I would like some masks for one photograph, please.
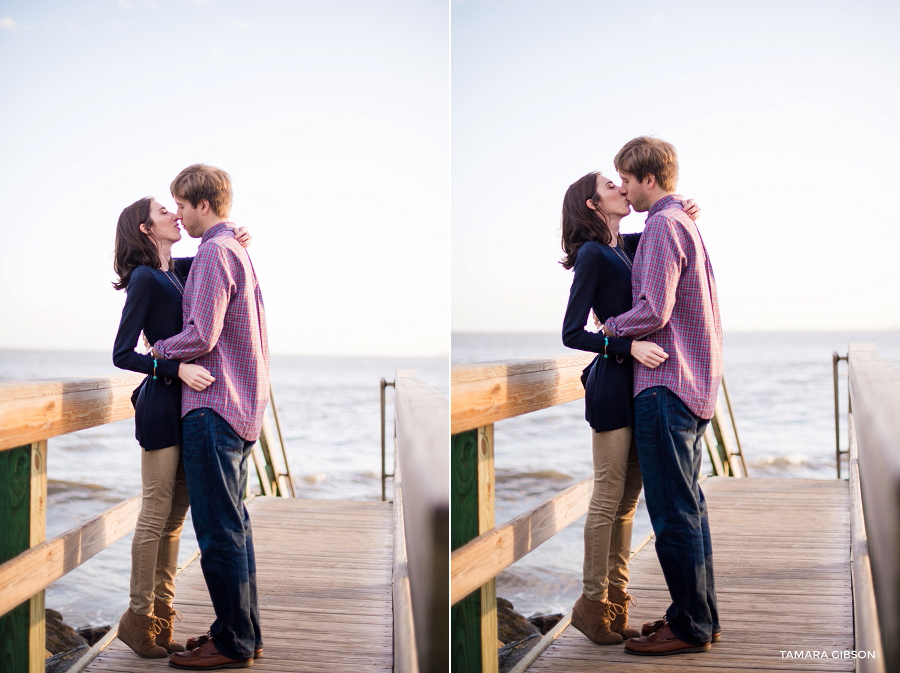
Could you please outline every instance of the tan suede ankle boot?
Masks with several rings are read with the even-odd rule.
[[[636,599],[628,594],[624,591],[610,584],[608,587],[609,602],[613,605],[615,614],[611,620],[610,629],[619,634],[625,639],[641,637],[641,633],[638,629],[628,626],[628,604],[637,605]]]
[[[163,647],[156,644],[155,639],[157,634],[156,629],[156,621],[153,615],[141,615],[128,608],[120,620],[117,637],[127,645],[139,656],[145,658],[161,658],[169,656],[169,652]]]
[[[592,641],[599,645],[617,645],[623,642],[622,636],[611,631],[610,626],[611,616],[613,609],[610,603],[605,601],[592,601],[582,594],[574,605],[572,614],[571,625],[581,632]]]
[[[156,644],[165,648],[168,653],[179,652],[185,651],[185,646],[179,643],[174,640],[174,622],[182,619],[181,614],[171,606],[155,597],[154,602],[154,614],[157,620],[160,630],[156,637]]]

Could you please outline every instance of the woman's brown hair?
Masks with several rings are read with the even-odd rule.
[[[613,239],[608,226],[608,217],[603,209],[597,190],[597,177],[600,172],[591,172],[569,186],[564,198],[561,221],[561,237],[562,248],[566,255],[560,263],[567,270],[573,268],[579,250],[582,244],[588,241],[595,241],[608,246]],[[587,207],[588,199],[592,202],[596,210]],[[621,246],[621,236],[618,242]]]
[[[146,265],[157,269],[161,269],[158,249],[154,239],[140,231],[140,225],[145,224],[152,228],[152,221],[150,215],[152,197],[145,197],[125,208],[119,216],[116,231],[114,262],[114,268],[119,277],[118,281],[113,283],[113,287],[117,290],[126,289],[133,270],[140,265]]]

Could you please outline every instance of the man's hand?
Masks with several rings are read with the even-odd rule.
[[[163,359],[161,354],[154,348],[151,348],[151,353],[153,357],[159,359]]]
[[[242,226],[238,226],[233,228],[236,240],[245,248],[249,247],[252,240],[252,237],[249,232],[247,228]]]
[[[615,336],[611,330],[610,330],[605,324],[600,326],[600,328],[605,337],[613,337]]]

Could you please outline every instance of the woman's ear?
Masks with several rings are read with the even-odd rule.
[[[597,209],[592,199],[588,199],[587,201],[586,199],[586,205],[589,209],[594,210],[596,211]]]
[[[139,228],[139,229],[143,234],[147,235],[152,236],[152,235],[149,229],[146,224],[147,223],[140,223]]]

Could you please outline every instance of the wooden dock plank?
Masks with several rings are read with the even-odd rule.
[[[260,609],[264,643],[264,657],[255,661],[252,670],[262,673],[353,671],[387,672],[392,670],[392,511],[390,503],[257,497],[249,503],[256,552]],[[194,562],[177,579],[176,606],[185,616],[176,626],[176,638],[182,642],[189,636],[205,633],[214,617],[199,562]],[[85,671],[117,673],[172,670],[165,659],[142,660],[117,639],[91,663]]]
[[[833,658],[832,653],[854,650],[853,619],[850,573],[849,496],[847,482],[834,480],[709,478],[702,485],[708,502],[723,639],[708,652],[664,657],[644,657],[626,654],[623,647],[599,647],[570,626],[528,669],[529,673],[563,671],[571,673],[603,671],[734,673],[738,671],[854,671],[853,659]],[[670,599],[652,543],[632,559],[630,591],[639,601],[629,614],[632,625],[662,617]],[[787,658],[782,652],[826,652],[828,658]]]

